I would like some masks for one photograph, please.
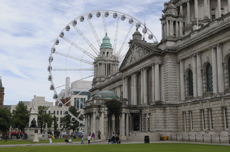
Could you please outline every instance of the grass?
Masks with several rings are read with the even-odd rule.
[[[35,143],[30,140],[8,140],[6,143],[4,140],[0,140],[0,145],[4,145],[15,144],[37,144]],[[63,141],[63,144],[65,139],[64,138],[60,138],[58,139],[53,139],[53,143],[62,143]],[[49,142],[48,138],[47,140],[40,140],[39,143],[49,143]],[[76,139],[74,139],[73,142],[80,141],[82,140],[79,138]]]
[[[128,152],[228,152],[230,151],[230,147],[228,146],[204,145],[197,144],[169,143],[158,143],[156,144],[118,144],[120,145],[115,144],[111,145],[112,144],[98,145],[81,145],[53,146],[42,146],[12,147],[0,147],[0,152],[30,152],[77,152]]]

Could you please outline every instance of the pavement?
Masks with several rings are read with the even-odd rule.
[[[0,145],[0,147],[18,147],[35,146],[68,146],[72,145],[70,146],[77,145],[88,145],[88,143],[86,140],[84,144],[80,144],[82,143],[79,141],[78,142],[66,143],[65,142],[61,143],[42,143],[26,144],[14,144]],[[189,142],[173,141],[155,141],[153,142],[149,142],[152,143],[176,143],[193,144],[198,144],[211,145],[215,145],[230,146],[230,144],[224,143],[219,144],[217,143],[209,143],[193,142]],[[107,140],[102,141],[100,140],[96,140],[95,142],[91,142],[90,146],[91,145],[97,145],[104,144],[108,144],[107,141]],[[128,141],[122,141],[121,144],[144,144],[144,142]]]

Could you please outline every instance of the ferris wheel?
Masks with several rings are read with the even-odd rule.
[[[146,37],[145,41],[152,43],[158,42],[156,38],[150,30],[146,27],[144,23],[131,16],[121,12],[110,10],[100,10],[86,13],[77,17],[65,26],[56,39],[52,47],[51,52],[49,58],[49,63],[48,70],[49,74],[48,79],[51,82],[50,89],[54,92],[53,99],[57,101],[60,108],[63,108],[72,117],[72,121],[77,121],[83,123],[80,119],[72,114],[65,105],[70,102],[70,100],[63,104],[59,95],[58,94],[66,85],[64,79],[69,76],[71,80],[70,84],[79,81],[88,80],[92,80],[94,75],[93,73],[94,71],[93,65],[94,59],[98,56],[102,38],[107,34],[110,39],[113,49],[113,55],[115,55],[121,63],[129,47],[128,42],[132,37],[132,34],[138,29]],[[81,91],[85,91],[84,88],[76,95],[80,95]]]

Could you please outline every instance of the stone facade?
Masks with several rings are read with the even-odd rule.
[[[94,131],[95,122],[102,122],[98,128],[103,127],[102,135],[108,138],[112,132],[118,131],[120,135],[121,139],[136,140],[143,141],[145,135],[149,135],[151,141],[159,141],[161,136],[168,136],[169,140],[203,142],[212,143],[228,143],[230,139],[230,92],[229,90],[230,70],[230,0],[172,0],[166,3],[161,20],[162,24],[162,40],[157,44],[151,44],[146,42],[139,37],[138,31],[134,33],[133,38],[130,42],[130,47],[118,71],[112,75],[105,76],[99,81],[93,83],[93,88],[90,90],[93,97],[102,90],[110,90],[118,95],[121,103],[114,118],[109,116],[113,109],[105,106],[108,101],[95,99],[87,101],[85,109],[86,123],[88,123],[87,133]],[[118,130],[114,129],[113,124],[120,126]],[[112,123],[116,121],[119,123]]]

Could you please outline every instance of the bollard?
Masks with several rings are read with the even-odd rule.
[[[188,140],[190,143],[190,135],[188,135]]]
[[[183,133],[182,135],[182,142],[183,140]]]
[[[230,135],[228,136],[229,138],[229,145],[230,143]]]
[[[176,142],[177,140],[177,133],[176,135]]]
[[[211,136],[211,144],[212,142],[212,134]]]
[[[170,136],[172,142],[172,133]]]
[[[195,143],[196,141],[196,133],[195,135]]]
[[[202,135],[202,138],[204,144],[204,135]]]

